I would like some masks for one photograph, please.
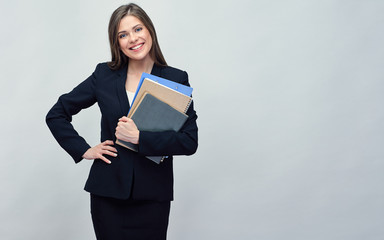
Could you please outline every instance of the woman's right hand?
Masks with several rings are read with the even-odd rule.
[[[111,164],[111,161],[109,160],[104,156],[103,155],[105,154],[110,156],[115,157],[117,156],[117,152],[116,148],[113,147],[114,143],[114,142],[110,140],[107,140],[95,146],[90,148],[84,153],[82,157],[89,160],[100,159],[109,164]]]

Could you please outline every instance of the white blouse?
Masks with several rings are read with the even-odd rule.
[[[128,100],[131,107],[133,99],[134,98],[135,92],[131,92],[127,90],[126,89]]]

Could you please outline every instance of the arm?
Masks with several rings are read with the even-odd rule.
[[[90,159],[95,156],[102,150],[104,151],[107,144],[99,144],[93,148],[100,149],[98,152],[90,151],[93,149],[76,131],[71,123],[73,114],[74,116],[80,111],[91,106],[96,102],[95,89],[95,83],[98,69],[97,67],[94,73],[70,92],[59,97],[57,103],[51,108],[46,117],[46,122],[53,135],[62,148],[73,158],[76,163],[80,162],[84,158]]]

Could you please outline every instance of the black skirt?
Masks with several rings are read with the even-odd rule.
[[[166,238],[170,208],[170,201],[163,202],[132,200],[131,199],[125,200],[116,199],[107,197],[103,197],[91,194],[91,212],[93,224],[97,240],[165,240]]]

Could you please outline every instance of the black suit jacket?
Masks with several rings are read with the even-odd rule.
[[[191,155],[197,150],[198,142],[197,132],[198,130],[196,122],[197,116],[192,103],[187,112],[188,119],[180,131],[150,132],[140,131],[139,142],[139,152],[134,152],[115,144],[118,152],[118,157],[105,156],[113,163],[109,164],[97,159],[93,162],[86,185],[85,190],[97,195],[112,197],[122,199],[133,198],[131,199],[166,201],[173,200],[173,155]],[[129,110],[129,104],[125,88],[127,73],[127,66],[117,71],[111,70],[106,63],[100,63],[96,68],[92,75],[68,93],[60,96],[57,102],[47,114],[46,121],[57,142],[72,156],[76,163],[82,161],[82,156],[91,146],[76,132],[71,123],[73,115],[97,102],[101,112],[101,141],[110,140],[116,141],[115,130],[119,118],[126,116]],[[162,67],[154,65],[151,74],[184,84],[189,85],[187,72],[170,67]],[[144,156],[170,156],[161,163],[156,164]]]

